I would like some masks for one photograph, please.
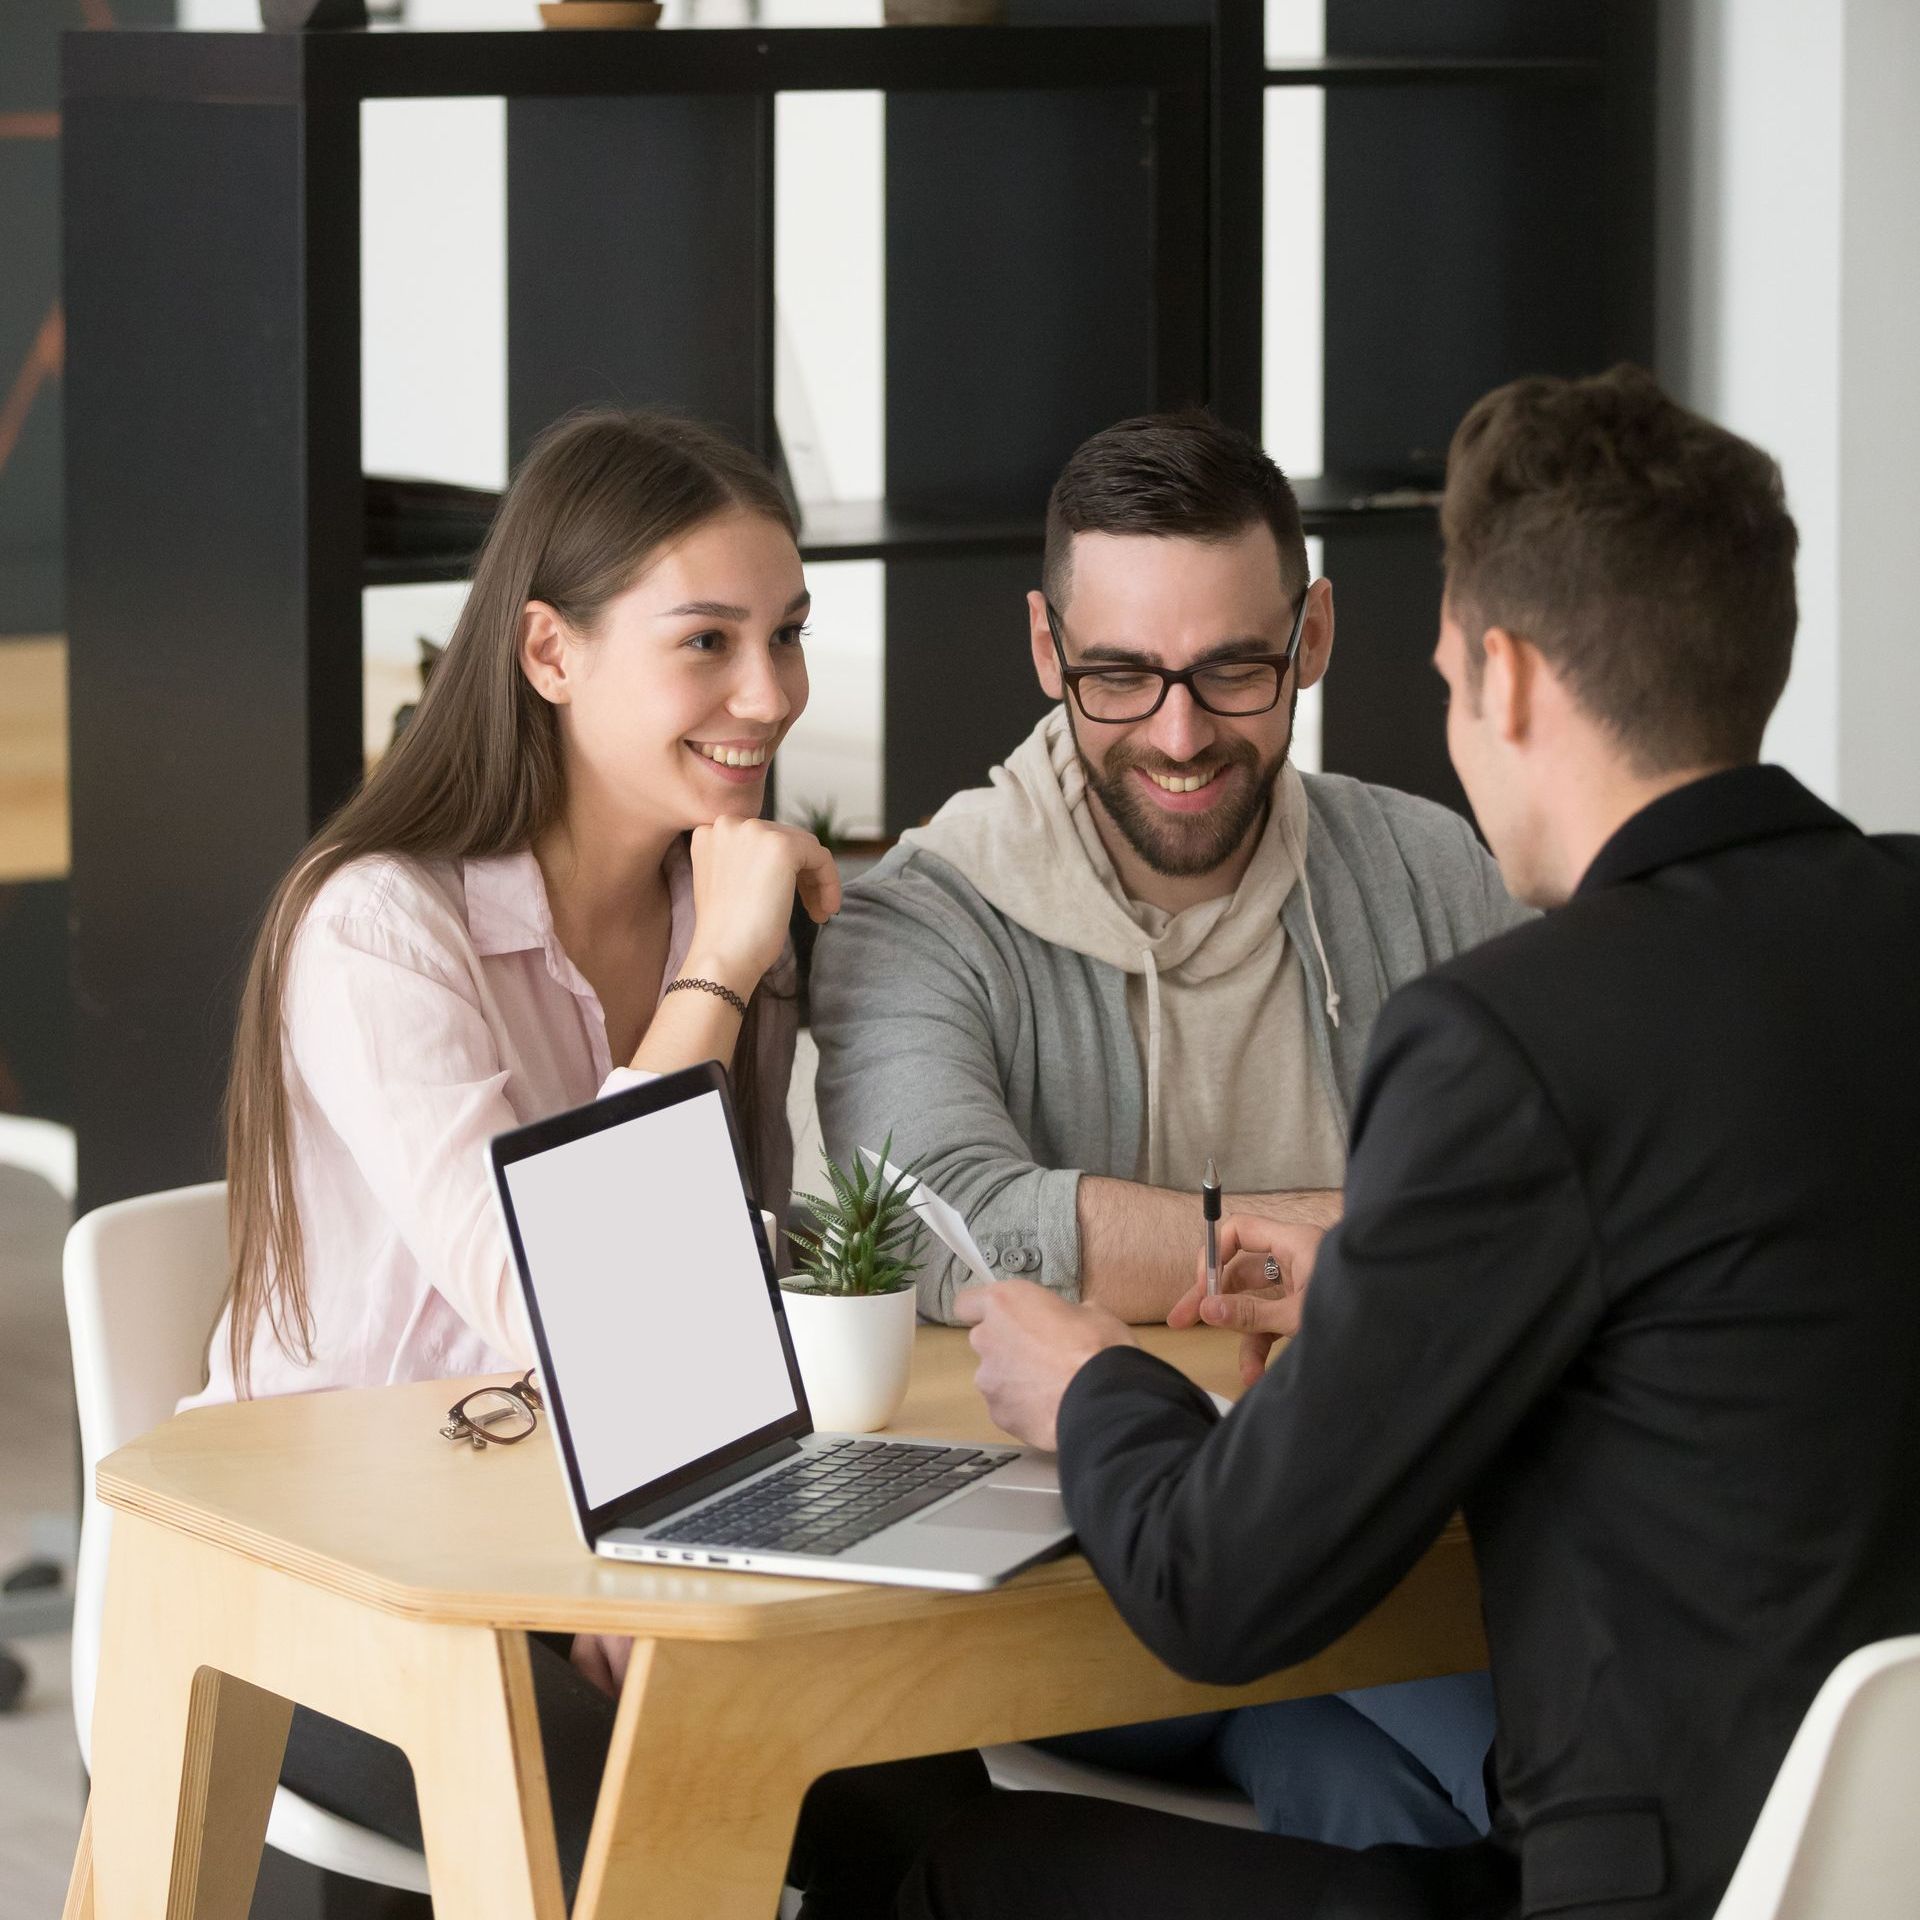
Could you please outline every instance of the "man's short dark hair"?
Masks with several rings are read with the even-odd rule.
[[[1466,634],[1470,683],[1478,687],[1485,630],[1502,627],[1532,642],[1587,711],[1609,729],[1642,775],[1753,761],[1789,671],[1797,616],[1794,573],[1797,537],[1777,463],[1761,449],[1675,403],[1639,368],[1621,366],[1586,379],[1528,378],[1497,389],[1476,402],[1453,435],[1441,516],[1449,606]]]
[[[1053,489],[1047,511],[1042,583],[1052,604],[1063,610],[1071,587],[1071,546],[1074,535],[1088,532],[1222,541],[1263,523],[1271,530],[1279,553],[1282,584],[1291,602],[1308,584],[1307,556],[1297,500],[1283,473],[1254,441],[1201,410],[1128,419],[1091,437],[1073,453]]]

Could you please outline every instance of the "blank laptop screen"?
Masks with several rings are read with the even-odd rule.
[[[588,1506],[597,1509],[796,1412],[796,1402],[720,1096],[710,1091],[507,1164],[503,1170]]]

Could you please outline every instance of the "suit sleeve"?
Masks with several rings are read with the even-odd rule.
[[[1216,1684],[1240,1683],[1317,1653],[1372,1609],[1426,1550],[1486,1465],[1586,1342],[1601,1312],[1597,1251],[1578,1168],[1560,1116],[1516,1043],[1460,984],[1430,977],[1395,994],[1380,1018],[1357,1108],[1345,1217],[1323,1243],[1298,1336],[1226,1419],[1173,1368],[1130,1348],[1109,1349],[1082,1368],[1066,1394],[1059,1423],[1064,1499],[1084,1549],[1135,1633],[1176,1671]]]

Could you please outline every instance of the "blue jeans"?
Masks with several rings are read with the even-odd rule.
[[[1494,1734],[1490,1676],[1480,1672],[1067,1736],[1040,1744],[1068,1757],[1178,1783],[1235,1786],[1252,1801],[1266,1831],[1356,1848],[1392,1843],[1445,1847],[1466,1845],[1484,1836],[1490,1824],[1482,1771]]]

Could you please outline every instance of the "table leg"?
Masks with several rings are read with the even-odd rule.
[[[240,1555],[123,1513],[116,1516],[93,1744],[94,1792],[89,1812],[95,1920],[245,1920],[294,1701],[398,1744],[412,1764],[437,1912],[467,1920],[564,1920],[564,1903],[524,1633],[413,1621],[261,1566]]]
[[[431,1636],[431,1668],[423,1673],[420,1662],[394,1670],[387,1683],[396,1693],[388,1735],[406,1750],[413,1767],[435,1913],[464,1920],[525,1915],[534,1920],[566,1920],[551,1807],[525,1635],[518,1632],[444,1628],[414,1630]]]
[[[756,1660],[757,1646],[640,1640],[634,1644],[574,1911],[576,1920],[735,1920],[765,1920],[776,1911],[800,1802],[817,1771],[807,1752],[806,1721],[789,1719],[772,1662]],[[764,1685],[763,1743],[740,1739],[740,1706]]]
[[[246,1920],[291,1714],[290,1702],[205,1663],[199,1637],[178,1615],[190,1599],[146,1579],[148,1538],[137,1528],[116,1528],[92,1749],[94,1792],[88,1815],[99,1920],[144,1920],[163,1912],[167,1920]]]
[[[1100,1724],[1103,1695],[1126,1699],[1126,1719],[1235,1703],[1236,1691],[1193,1688],[1163,1667],[1133,1639],[1101,1596],[1090,1594],[1077,1603],[969,1612],[748,1642],[639,1641],[634,1648],[575,1909],[576,1920],[682,1920],[765,1920],[777,1899],[801,1801],[812,1782],[833,1769]]]
[[[1465,1670],[1485,1661],[1474,1586],[1431,1557],[1410,1575],[1393,1600],[1323,1655],[1244,1687],[1214,1688],[1183,1680],[1140,1645],[1101,1593],[1087,1588],[1068,1599],[1036,1589],[1027,1605],[1011,1593],[992,1606],[750,1641],[638,1641],[633,1651],[575,1910],[576,1920],[765,1920],[773,1912],[801,1801],[813,1780],[836,1768],[1325,1692],[1428,1672]],[[1419,1621],[1420,1664],[1407,1664],[1408,1621]],[[1448,1552],[1471,1553],[1463,1536]]]
[[[94,1920],[91,1808],[90,1803],[84,1815],[68,1891],[60,1920]]]

